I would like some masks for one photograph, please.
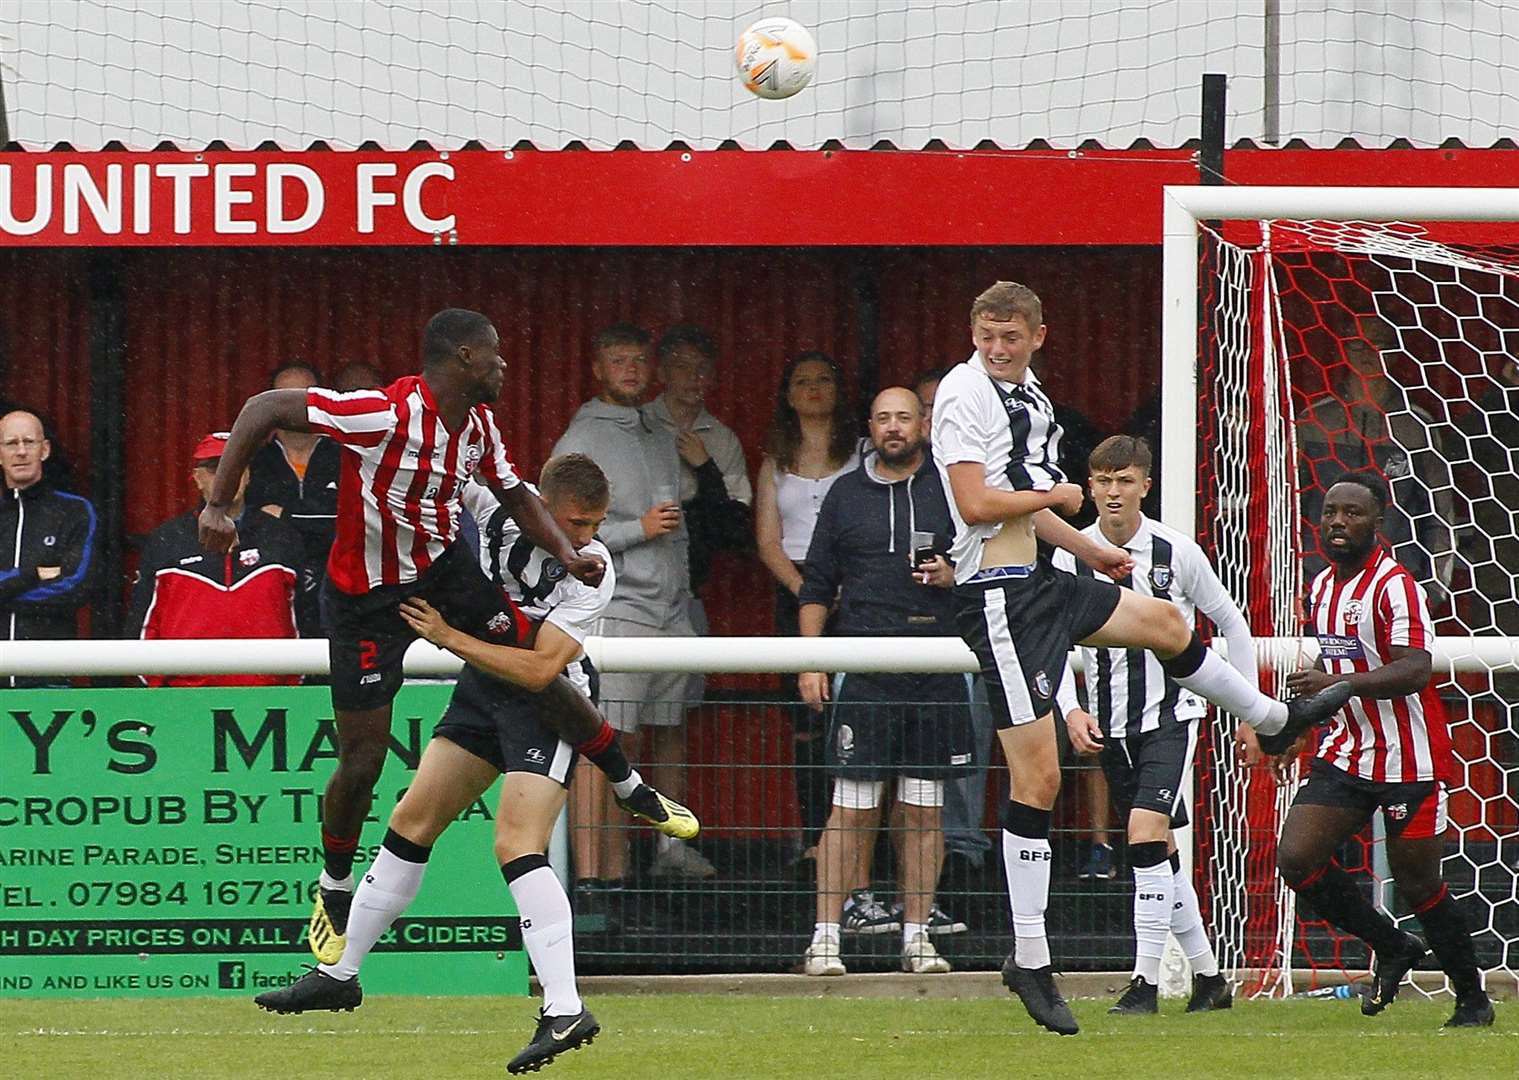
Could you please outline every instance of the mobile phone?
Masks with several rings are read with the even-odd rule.
[[[913,530],[911,534],[910,548],[911,552],[910,559],[911,566],[916,570],[922,563],[932,560],[938,553],[936,549],[936,538],[934,533],[925,531]]]

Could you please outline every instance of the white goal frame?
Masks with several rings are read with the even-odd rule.
[[[1188,536],[1197,537],[1197,498],[1199,410],[1199,334],[1202,288],[1198,252],[1202,222],[1216,220],[1259,221],[1283,220],[1385,222],[1464,221],[1519,222],[1519,188],[1474,188],[1221,186],[1168,186],[1163,189],[1163,226],[1161,409],[1161,519]],[[1519,639],[1480,636],[1436,639],[1433,655],[1436,675],[1468,671],[1519,668]],[[1168,943],[1162,975],[1163,991],[1173,996],[1186,992],[1186,965],[1173,936]],[[1179,853],[1185,873],[1194,873],[1192,825],[1176,831]],[[1258,651],[1264,664],[1268,650],[1279,655],[1289,638],[1273,638]],[[1196,782],[1190,765],[1184,782],[1196,806]],[[1290,968],[1284,973],[1290,989]]]
[[[1198,429],[1198,332],[1200,313],[1200,287],[1197,248],[1202,220],[1423,221],[1519,221],[1519,189],[1416,188],[1168,186],[1163,189],[1162,378],[1161,434],[1167,457],[1162,463],[1163,476],[1175,476],[1187,482],[1162,485],[1161,515],[1164,522],[1190,536],[1196,536],[1196,436]]]

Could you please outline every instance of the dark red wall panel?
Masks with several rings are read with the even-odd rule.
[[[0,397],[44,414],[58,450],[67,457],[84,489],[89,489],[90,423],[90,358],[91,324],[87,274],[90,255],[59,250],[26,251],[0,248]]]
[[[1108,429],[1118,426],[1153,385],[1158,359],[1159,256],[1153,248],[901,249],[599,249],[200,249],[136,249],[115,253],[126,298],[126,521],[128,534],[140,535],[196,502],[186,458],[201,433],[229,427],[244,399],[265,387],[274,367],[297,358],[329,371],[350,358],[373,362],[390,378],[416,370],[419,330],[431,314],[446,305],[479,308],[497,323],[510,370],[497,414],[514,458],[528,476],[536,473],[576,408],[594,392],[587,358],[594,333],[613,321],[632,320],[657,334],[677,322],[696,322],[714,332],[723,353],[709,405],[738,432],[755,471],[785,358],[807,348],[822,348],[857,373],[860,336],[855,290],[858,279],[878,282],[880,386],[905,381],[922,368],[956,362],[969,353],[967,310],[975,294],[999,276],[1020,279],[1042,292],[1051,329],[1042,370],[1054,394]],[[6,393],[47,410],[89,490],[89,252],[0,251]],[[709,590],[716,633],[768,633],[771,603],[768,577],[753,561],[725,557]]]

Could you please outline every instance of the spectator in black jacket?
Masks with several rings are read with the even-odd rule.
[[[280,431],[253,456],[246,503],[290,524],[301,537],[302,547],[296,603],[297,623],[302,637],[322,637],[317,600],[335,533],[341,449],[329,439],[313,432]],[[271,381],[272,389],[303,389],[321,383],[317,371],[302,363],[291,363],[277,371]]]
[[[667,330],[657,344],[658,371],[663,392],[646,408],[647,415],[673,433],[682,462],[680,499],[688,530],[691,589],[694,597],[693,622],[699,635],[708,632],[704,610],[699,612],[701,591],[710,575],[712,554],[720,550],[746,550],[752,546],[751,506],[754,498],[742,447],[735,433],[706,409],[705,390],[714,372],[718,354],[716,344],[705,331],[693,325],[678,325]]]
[[[0,417],[0,466],[5,482],[5,499],[0,511],[0,617],[4,640],[74,639],[77,635],[77,611],[88,602],[95,566],[96,514],[88,499],[56,490],[44,477],[44,464],[52,451],[38,416],[18,409]],[[44,685],[48,681],[8,677],[4,683],[11,687]]]
[[[815,710],[834,699],[826,756],[834,782],[833,808],[819,845],[815,937],[804,958],[804,971],[816,975],[841,975],[840,932],[879,933],[898,929],[898,917],[869,893],[869,859],[890,778],[904,819],[898,846],[903,969],[917,974],[949,971],[929,936],[965,930],[933,902],[943,858],[942,813],[944,780],[969,763],[968,686],[964,675],[854,674],[837,677],[830,696],[828,675],[815,671],[800,676],[802,698]],[[953,574],[942,553],[948,550],[952,525],[940,478],[924,445],[921,403],[911,390],[891,387],[877,395],[870,412],[871,452],[857,469],[837,480],[823,500],[803,571],[799,618],[802,636],[821,636],[831,607],[838,603],[833,632],[843,636],[956,635],[950,591]]]

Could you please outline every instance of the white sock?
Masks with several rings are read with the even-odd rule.
[[[1050,966],[1051,958],[1045,927],[1045,912],[1048,902],[1051,867],[1051,848],[1047,839],[1032,839],[1002,830],[1004,862],[1015,940],[1015,964],[1026,969],[1037,969]]]
[[[919,932],[927,936],[928,928],[926,923],[920,923],[904,922],[903,927],[903,938],[904,946],[910,944]]]
[[[382,846],[354,894],[347,925],[345,951],[336,965],[321,964],[317,968],[333,978],[345,980],[354,977],[376,942],[409,905],[419,890],[427,864],[407,861]]]
[[[825,940],[829,940],[836,944],[839,943],[841,923],[837,922],[816,922],[812,943],[817,944]]]
[[[1188,875],[1177,870],[1173,875],[1173,902],[1170,926],[1189,962],[1193,975],[1217,976],[1219,969],[1217,959],[1204,927],[1196,894]]]
[[[519,913],[524,946],[544,993],[544,1012],[550,1016],[577,1015],[584,1006],[577,991],[572,931],[572,915],[569,901],[559,880],[550,867],[543,865],[516,877],[507,883]]]
[[[612,790],[617,797],[626,799],[643,783],[641,775],[636,769],[632,769],[629,776],[623,780],[611,783]]]
[[[324,889],[352,892],[354,888],[354,879],[351,873],[345,878],[340,880],[331,877],[324,868],[319,875],[319,886]]]
[[[1136,941],[1136,954],[1134,974],[1143,977],[1149,984],[1158,986],[1160,966],[1171,922],[1173,887],[1173,875],[1168,862],[1163,861],[1157,865],[1133,868],[1135,887],[1133,918]]]
[[[1202,664],[1191,675],[1175,679],[1181,686],[1202,696],[1223,710],[1243,720],[1262,734],[1274,734],[1282,730],[1287,720],[1286,705],[1267,696],[1254,687],[1232,666],[1217,654],[1210,650],[1205,652]]]

